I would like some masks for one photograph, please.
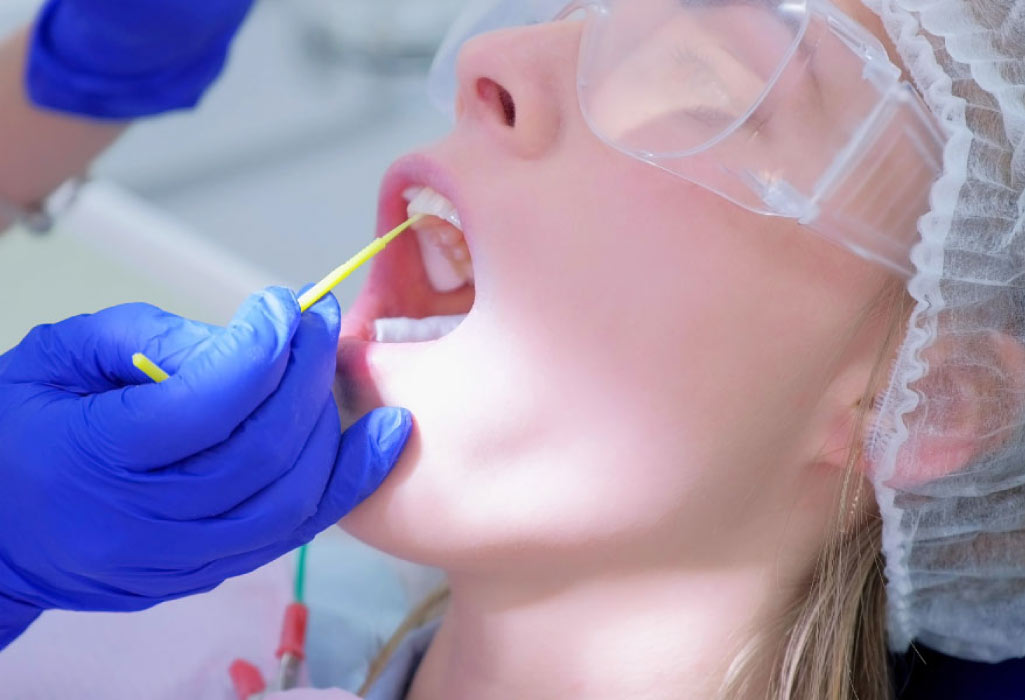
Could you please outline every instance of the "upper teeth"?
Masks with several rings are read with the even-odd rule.
[[[446,221],[461,231],[462,225],[458,212],[453,204],[444,196],[428,187],[411,186],[402,193],[408,204],[407,211],[410,217],[418,214],[437,217]]]
[[[410,187],[402,193],[408,204],[407,211],[409,218],[418,215],[424,216],[413,227],[417,234],[424,265],[429,282],[436,291],[447,292],[458,289],[475,280],[468,247],[462,233],[461,219],[454,205],[442,195],[427,187]]]

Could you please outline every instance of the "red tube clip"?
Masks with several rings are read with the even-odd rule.
[[[286,609],[284,621],[281,634],[279,647],[275,655],[279,659],[288,654],[300,660],[305,659],[305,642],[307,625],[308,611],[305,605],[301,603],[291,603]]]
[[[238,700],[249,700],[262,693],[266,690],[266,684],[259,669],[252,664],[242,659],[236,659],[229,668],[229,672]]]

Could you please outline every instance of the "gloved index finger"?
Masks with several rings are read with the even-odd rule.
[[[271,288],[248,298],[227,328],[218,330],[191,350],[169,380],[159,384],[149,382],[89,397],[85,419],[87,428],[77,437],[93,454],[107,463],[135,469],[148,469],[182,460],[222,442],[274,392],[281,380],[288,362],[291,340],[298,326],[300,314],[295,295],[285,288]]]
[[[146,491],[136,491],[136,502],[155,514],[177,521],[216,517],[268,490],[288,472],[293,471],[301,456],[315,453],[310,443],[340,440],[338,409],[331,394],[341,310],[333,296],[329,295],[304,314],[292,342],[288,366],[278,387],[253,413],[244,420],[228,440],[182,462],[150,475]],[[304,491],[314,490],[320,470],[329,470],[332,459],[323,457],[320,464],[306,465],[306,475],[299,480]],[[334,419],[324,426],[326,413]]]
[[[183,318],[147,304],[135,303],[114,307],[92,314],[73,317],[57,323],[38,326],[29,333],[21,343],[0,359],[0,375],[4,381],[19,383],[46,383],[77,394],[94,394],[148,381],[131,363],[131,355],[140,350],[160,363],[167,371],[174,372],[191,350],[220,329]]]

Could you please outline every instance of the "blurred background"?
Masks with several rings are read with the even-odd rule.
[[[235,44],[227,70],[198,110],[139,122],[91,171],[103,186],[78,216],[68,216],[54,233],[41,239],[18,229],[0,238],[0,277],[5,298],[26,301],[8,306],[0,325],[0,351],[14,345],[31,326],[125,301],[150,301],[178,313],[211,322],[224,322],[248,290],[274,282],[296,287],[317,280],[373,236],[380,176],[397,156],[445,134],[448,121],[429,104],[423,81],[433,52],[464,0],[260,0]],[[42,0],[4,0],[0,5],[0,35],[29,23]],[[344,307],[361,284],[355,279],[336,293]]]
[[[249,292],[273,282],[297,287],[317,280],[373,237],[380,177],[397,156],[445,134],[448,121],[427,102],[424,80],[432,54],[464,0],[260,0],[235,44],[227,70],[198,110],[139,122],[91,170],[95,181],[54,231],[41,237],[17,227],[0,236],[0,288],[7,302],[0,324],[0,353],[16,344],[32,326],[127,301],[147,301],[191,318],[222,324]],[[333,529],[316,540],[310,552],[310,674],[313,684],[355,688],[364,675],[368,656],[438,579],[437,574],[373,552]],[[125,628],[120,644],[137,650],[132,663],[163,669],[164,657],[151,653],[146,631],[159,628],[161,615],[183,616],[202,595],[132,616],[112,617],[53,612],[22,638],[46,648],[51,638],[76,625],[95,640],[99,629]],[[238,591],[267,584],[277,593],[290,590],[291,567],[286,559],[210,593],[245,600]],[[29,23],[42,0],[1,0],[0,36]],[[360,286],[362,275],[336,291],[344,309]],[[230,696],[225,669],[216,665],[209,680]],[[108,667],[98,661],[96,687],[110,687]],[[253,642],[258,651],[271,660],[269,643]],[[276,626],[276,611],[263,622]],[[231,646],[231,651],[245,656],[246,648]]]

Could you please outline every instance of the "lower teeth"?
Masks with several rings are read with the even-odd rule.
[[[373,324],[373,338],[374,342],[387,343],[423,342],[439,339],[448,334],[465,319],[467,315],[453,315],[451,316],[437,316],[420,319],[402,318],[383,318],[375,320]]]

